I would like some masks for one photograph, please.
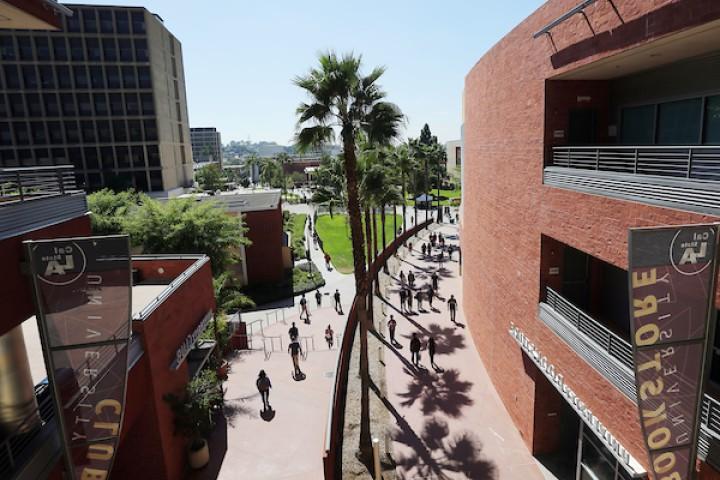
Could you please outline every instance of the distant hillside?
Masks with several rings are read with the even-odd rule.
[[[284,152],[290,155],[296,154],[294,146],[286,146],[280,145],[275,142],[260,141],[256,142],[244,141],[231,141],[223,146],[224,156],[225,159],[233,159],[237,157],[241,158],[246,156],[253,155],[260,157],[272,157]],[[340,147],[333,145],[324,150],[328,153],[335,154],[340,153]]]

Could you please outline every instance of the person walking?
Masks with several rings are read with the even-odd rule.
[[[413,298],[412,294],[410,290],[406,288],[405,291],[406,298],[407,304],[407,309],[409,312],[412,311],[412,298]]]
[[[321,307],[322,299],[322,295],[318,288],[315,293],[316,302],[318,307]]]
[[[325,330],[325,339],[328,344],[329,349],[332,349],[334,341],[334,332],[331,327],[329,324]]]
[[[411,360],[414,366],[418,366],[420,359],[420,355],[421,343],[418,337],[417,338],[417,333],[413,333],[412,338],[410,344]]]
[[[454,296],[455,295],[451,295],[447,302],[450,313],[450,318],[453,323],[456,323],[456,319],[457,301]]]
[[[430,359],[431,366],[435,368],[436,368],[436,365],[434,361],[434,357],[436,352],[436,345],[435,341],[433,337],[430,337],[428,344],[428,351]]]
[[[421,247],[421,249],[423,257],[425,257],[427,252],[427,246],[424,242]]]
[[[305,314],[305,323],[308,324],[310,323],[310,316],[307,305],[307,301],[305,297],[305,296],[304,292],[301,296],[300,303],[301,312],[300,313],[300,319],[302,320],[303,318],[303,314]]]
[[[399,275],[400,281],[401,286],[405,287],[404,286],[406,282],[406,278],[404,273],[405,272],[401,270]]]
[[[290,340],[293,341],[297,339],[299,335],[299,332],[297,327],[296,326],[295,322],[292,322],[292,324],[288,332]]]
[[[404,312],[405,308],[406,296],[405,290],[404,288],[400,288],[398,292],[400,301],[400,306],[401,312]]]
[[[408,247],[411,252],[413,249],[413,244],[412,242],[408,242]]]
[[[336,311],[340,314],[342,314],[342,310],[340,293],[338,289],[337,288],[334,294],[334,301],[335,305],[334,306]]]
[[[428,298],[428,302],[431,310],[433,307],[433,299],[435,295],[435,292],[432,286],[428,286],[428,294],[427,292]]]
[[[325,253],[324,258],[326,265],[326,267],[328,271],[331,270],[331,256],[327,253]]]
[[[439,276],[436,270],[431,276],[431,279],[432,287],[434,290],[438,290],[439,282]]]
[[[415,299],[417,302],[419,312],[423,310],[422,303],[422,296],[423,296],[422,292],[418,290],[415,295]]]
[[[272,387],[271,382],[269,378],[264,370],[260,370],[258,377],[256,381],[256,386],[261,396],[263,403],[263,411],[273,410],[272,409],[269,403],[269,391]]]
[[[414,288],[414,284],[415,278],[414,274],[411,270],[408,274],[407,278],[410,289],[412,289]]]
[[[291,356],[293,364],[295,378],[302,374],[299,365],[299,355],[303,353],[300,343],[295,339],[289,344],[288,348],[288,352]]]
[[[395,331],[397,323],[392,314],[391,313],[388,323],[388,327],[390,338],[390,340],[391,344],[395,345],[396,344],[395,335]]]

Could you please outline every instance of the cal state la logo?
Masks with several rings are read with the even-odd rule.
[[[675,270],[684,275],[690,276],[699,274],[706,269],[712,264],[713,248],[715,244],[715,230],[708,228],[682,228],[677,231],[671,244],[670,251],[670,260]]]
[[[64,245],[55,243],[51,244],[41,244],[36,247],[36,257],[39,264],[37,270],[37,276],[40,281],[52,285],[61,286],[68,285],[76,281],[85,272],[86,266],[86,257],[82,248],[75,242],[70,242]]]

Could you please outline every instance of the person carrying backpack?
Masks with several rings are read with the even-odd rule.
[[[263,403],[263,411],[272,410],[272,409],[269,403],[269,391],[272,386],[269,378],[264,370],[260,370],[258,377],[256,381],[256,386],[261,396]]]

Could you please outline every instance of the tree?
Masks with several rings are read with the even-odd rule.
[[[407,229],[406,222],[407,193],[409,189],[411,180],[413,178],[416,167],[414,157],[411,155],[408,144],[402,144],[394,149],[392,161],[397,169],[401,189],[403,218],[403,231]]]
[[[91,214],[90,217],[92,229],[94,235],[107,235],[123,233],[125,220],[141,202],[148,199],[144,194],[136,192],[133,190],[128,190],[117,193],[109,189],[104,189],[87,195],[88,208]]]
[[[361,74],[361,58],[348,54],[338,57],[333,51],[319,55],[319,67],[311,68],[308,74],[294,78],[294,84],[306,91],[310,103],[302,103],[297,110],[298,122],[296,144],[302,149],[319,148],[333,140],[335,135],[334,128],[338,128],[342,142],[347,194],[347,207],[351,230],[356,294],[361,298],[367,298],[369,291],[366,273],[358,185],[356,147],[356,136],[363,131],[369,142],[380,145],[387,144],[396,137],[403,117],[398,107],[384,100],[385,94],[377,83],[386,69],[379,67],[374,69],[367,75]],[[371,453],[371,443],[369,413],[369,376],[367,342],[368,327],[366,306],[364,302],[359,302],[357,311],[360,334],[361,418],[359,450],[364,459],[369,461]]]
[[[206,165],[197,170],[195,174],[195,177],[201,189],[214,192],[223,189],[225,181],[222,170],[219,164],[213,163],[212,164]]]
[[[222,207],[217,206],[215,202],[206,201],[200,202],[189,199],[174,199],[163,202],[152,200],[145,201],[125,223],[126,232],[130,234],[132,244],[142,247],[143,252],[153,254],[177,253],[194,254],[207,254],[210,258],[214,274],[219,276],[235,259],[234,250],[241,245],[249,245],[249,240],[243,235],[245,231],[241,218],[227,215]]]
[[[437,137],[432,135],[431,131],[427,122],[423,127],[420,134],[419,143],[426,145],[430,145],[438,143]]]
[[[346,191],[344,167],[344,163],[342,157],[336,156],[324,155],[321,159],[321,163],[315,173],[315,185],[313,189],[312,202],[327,205],[331,219],[333,215],[333,208],[336,206],[342,206],[346,205]]]

